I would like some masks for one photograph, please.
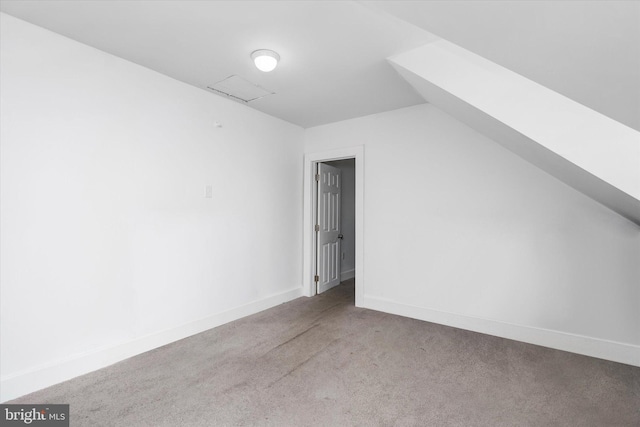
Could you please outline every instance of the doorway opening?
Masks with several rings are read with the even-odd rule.
[[[344,149],[309,154],[305,155],[304,220],[304,281],[303,291],[306,296],[313,296],[352,278],[355,282],[355,306],[362,306],[364,291],[363,220],[363,171],[364,165],[363,146]]]
[[[317,195],[315,228],[316,248],[316,260],[315,271],[316,290],[318,294],[326,291],[355,277],[355,158],[316,163],[316,194]]]

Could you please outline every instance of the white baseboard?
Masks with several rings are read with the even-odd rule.
[[[640,346],[636,345],[611,341],[558,331],[539,328],[462,315],[403,304],[380,298],[365,296],[362,307],[374,310],[472,331],[575,353],[640,367]]]
[[[4,402],[107,366],[142,353],[238,319],[264,310],[302,296],[302,288],[295,288],[244,305],[166,330],[138,338],[134,340],[111,347],[99,349],[43,365],[24,371],[4,377],[0,380],[0,402]]]
[[[341,282],[347,280],[351,279],[355,277],[355,269],[350,269],[352,270],[349,270],[341,272],[341,276],[340,278]]]

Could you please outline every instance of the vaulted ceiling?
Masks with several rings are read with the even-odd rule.
[[[303,127],[309,127],[417,104],[425,101],[393,69],[384,59],[442,37],[640,131],[640,2],[610,1],[402,1],[384,2],[318,1],[295,2],[281,1],[1,1],[1,11],[203,89],[234,73],[277,93],[253,102],[249,106]],[[261,48],[275,49],[283,57],[278,68],[267,75],[255,69],[249,57],[252,51]]]

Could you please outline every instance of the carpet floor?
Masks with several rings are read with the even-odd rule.
[[[72,426],[414,426],[640,426],[640,368],[355,307],[353,279],[315,298],[300,298],[23,397],[8,403],[70,403]]]

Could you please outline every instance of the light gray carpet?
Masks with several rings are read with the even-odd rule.
[[[640,426],[640,369],[634,367],[354,307],[354,285],[352,280],[315,298],[301,298],[127,360],[98,371],[20,398],[11,403],[70,403],[72,426],[235,426],[252,425],[301,426]]]

